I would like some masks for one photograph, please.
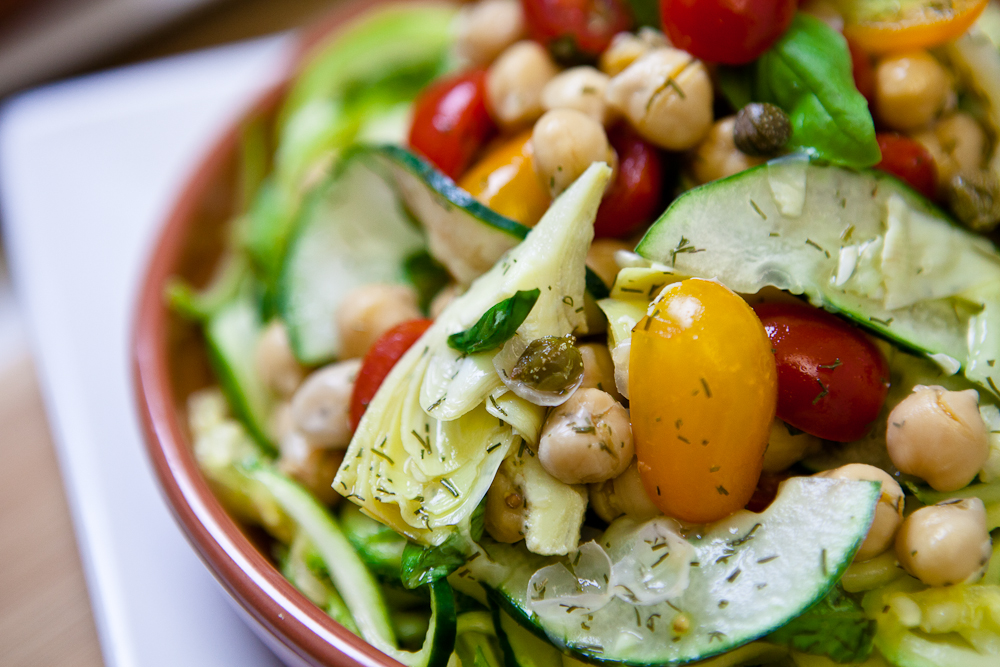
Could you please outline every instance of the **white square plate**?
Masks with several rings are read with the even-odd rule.
[[[95,75],[32,91],[13,99],[0,110],[0,210],[16,289],[27,324],[63,473],[106,662],[111,666],[277,666],[277,659],[250,633],[172,519],[146,458],[134,398],[129,349],[134,301],[151,246],[181,186],[213,141],[261,91],[279,78],[291,52],[292,39],[286,36],[253,41]]]

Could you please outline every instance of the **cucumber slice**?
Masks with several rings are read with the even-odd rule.
[[[395,179],[401,199],[426,230],[430,253],[446,267],[455,279],[464,284],[468,284],[491,268],[505,252],[519,243],[527,234],[528,228],[491,210],[460,188],[449,178],[424,159],[399,146],[386,145],[371,150],[385,166]]]
[[[278,504],[299,526],[321,556],[333,582],[350,612],[361,636],[370,644],[408,667],[446,667],[454,646],[456,629],[455,599],[450,586],[443,579],[430,584],[432,614],[424,644],[418,652],[401,651],[397,646],[388,610],[377,583],[332,516],[308,491],[268,466],[257,465],[248,469],[248,474],[267,488]]]
[[[993,244],[952,224],[945,215],[896,179],[881,172],[858,172],[787,157],[690,191],[679,197],[650,229],[636,250],[648,259],[674,266],[681,274],[718,279],[737,292],[754,293],[768,285],[807,296],[812,303],[840,313],[876,333],[907,347],[964,369],[966,377],[1000,395],[1000,365],[994,364],[1000,345],[1000,259]]]
[[[423,236],[399,205],[392,189],[367,161],[355,156],[347,161],[333,178],[316,190],[306,205],[289,249],[278,288],[278,306],[296,356],[305,364],[317,364],[337,357],[340,342],[334,315],[344,297],[354,288],[370,283],[403,283],[406,278],[403,268],[405,259],[424,246]]]
[[[627,518],[614,521],[599,542],[610,558],[611,578],[601,581],[609,572],[575,557],[559,560],[531,555],[522,547],[486,542],[487,558],[478,558],[466,565],[481,583],[492,588],[507,612],[521,623],[541,630],[556,647],[592,662],[624,663],[630,665],[681,664],[708,658],[747,643],[779,627],[826,595],[847,567],[867,533],[879,495],[878,484],[800,477],[785,481],[775,502],[761,514],[741,511],[724,520],[668,542],[650,541],[649,529],[663,517],[641,525]],[[559,584],[549,569],[529,586],[529,581],[541,568],[560,562],[576,568],[576,585],[587,591],[591,600],[573,602],[571,595],[560,608],[551,597]],[[670,583],[661,572],[660,563],[681,573],[672,582],[688,580],[681,593],[659,602],[648,596]],[[650,604],[632,604],[624,598],[653,600]],[[652,551],[654,563],[645,563],[645,551]],[[547,612],[539,606],[539,600],[550,606]],[[666,561],[665,553],[674,555],[675,561]],[[603,594],[604,603],[592,602]],[[632,588],[621,588],[626,580]]]
[[[352,503],[342,503],[339,515],[340,524],[346,536],[369,569],[377,576],[386,580],[398,582],[400,578],[402,555],[408,540],[387,526],[363,514],[358,506]]]
[[[269,391],[257,373],[254,362],[256,345],[263,328],[258,305],[250,290],[243,290],[237,298],[217,309],[205,324],[204,329],[210,360],[233,412],[244,424],[255,441],[270,455],[278,454],[269,436],[269,422],[273,407],[273,400]]]

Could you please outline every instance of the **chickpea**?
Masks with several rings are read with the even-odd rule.
[[[461,287],[456,283],[451,283],[443,288],[433,299],[430,304],[429,310],[429,314],[432,319],[437,319],[444,311],[461,293]]]
[[[362,360],[354,359],[331,364],[316,371],[310,375],[295,394],[292,400],[292,416],[296,430],[314,447],[345,449],[352,438],[349,415],[351,395]]]
[[[411,286],[376,283],[362,286],[353,290],[346,295],[336,314],[336,325],[339,332],[341,345],[340,354],[341,358],[352,358],[363,357],[374,342],[385,332],[403,322],[422,317],[416,292]]]
[[[593,67],[581,66],[565,70],[549,81],[542,90],[541,101],[543,108],[547,110],[560,109],[574,109],[583,113],[602,125],[608,125],[611,115],[605,100],[605,92],[610,78]]]
[[[514,543],[524,539],[524,524],[526,512],[526,507],[523,493],[514,484],[502,468],[496,475],[487,493],[484,520],[484,527],[488,534],[498,542],[507,543]]]
[[[918,129],[931,123],[947,104],[951,91],[948,76],[943,66],[925,50],[888,56],[878,63],[875,73],[875,107],[880,120],[895,130],[906,131]]]
[[[767,447],[764,454],[763,471],[771,473],[781,472],[800,460],[809,452],[818,450],[821,446],[819,438],[793,428],[781,420],[776,418],[772,424]]]
[[[662,514],[652,501],[646,491],[638,471],[637,463],[634,459],[629,467],[620,475],[612,480],[589,485],[590,503],[598,516],[609,523],[618,517],[624,514],[638,521],[645,521]]]
[[[298,481],[315,495],[320,501],[329,506],[337,505],[341,497],[333,488],[333,480],[343,460],[344,452],[340,450],[319,449],[311,447],[299,434],[294,434],[281,442],[281,455],[278,461],[278,469]]]
[[[581,112],[573,109],[556,109],[545,113],[536,123],[532,132],[533,164],[539,179],[554,198],[571,184],[594,162],[601,161],[614,164],[614,155],[604,130],[600,124]]]
[[[808,0],[800,6],[800,10],[804,13],[808,14],[822,21],[838,32],[843,32],[844,26],[844,18],[833,2],[826,0]]]
[[[270,433],[275,440],[279,442],[283,440],[291,434],[295,429],[294,417],[293,417],[290,400],[286,400],[276,405],[273,411],[270,422]]]
[[[988,433],[978,408],[978,395],[974,390],[950,391],[938,386],[917,385],[913,392],[895,407],[889,415],[886,438],[889,455],[893,463],[900,471],[920,477],[938,491],[952,491],[962,488],[972,481],[985,464],[989,454]]]
[[[690,156],[688,164],[689,171],[696,183],[703,184],[729,176],[763,163],[766,158],[751,157],[737,149],[734,142],[734,132],[735,116],[729,116],[716,122],[705,137]]]
[[[567,484],[595,483],[616,477],[630,464],[634,454],[632,435],[627,410],[609,394],[597,389],[577,389],[568,401],[557,408],[549,415],[542,429],[538,453],[540,463],[549,474]]]
[[[601,55],[599,61],[599,69],[610,77],[618,74],[640,57],[652,50],[671,46],[670,42],[663,33],[649,27],[642,27],[638,33],[624,32],[616,34],[607,48]]]
[[[619,250],[628,251],[633,249],[633,245],[614,239],[596,239],[592,243],[587,256],[586,263],[588,267],[595,272],[608,287],[613,286],[619,270],[615,255]]]
[[[980,576],[988,564],[991,553],[991,540],[987,528],[985,506],[979,498],[968,498],[961,500],[950,500],[914,511],[903,523],[895,540],[897,558],[904,570],[929,586],[946,586],[975,580]]]
[[[559,69],[542,45],[532,41],[520,41],[507,48],[494,62],[488,70],[486,80],[486,100],[488,109],[496,122],[502,127],[509,129],[532,122],[542,114],[541,95],[546,84],[559,73]]]
[[[273,320],[264,330],[257,342],[255,350],[255,365],[257,372],[265,385],[278,396],[287,397],[294,393],[305,374],[291,350],[286,328],[280,320]]]
[[[643,55],[610,81],[606,95],[609,104],[623,114],[640,135],[655,145],[668,150],[681,151],[693,148],[706,136],[713,122],[713,87],[708,73],[703,63],[680,49],[660,48]]]
[[[934,159],[939,191],[943,191],[956,175],[963,174],[969,175],[978,173],[982,167],[987,148],[987,138],[983,129],[975,119],[963,112],[958,112],[939,121],[932,128],[914,135],[913,138],[923,145]]]
[[[903,520],[904,495],[900,486],[892,477],[882,470],[873,466],[864,464],[850,464],[821,473],[816,476],[838,479],[881,482],[881,495],[875,510],[875,516],[866,538],[853,560],[859,562],[869,560],[889,549]]]
[[[489,63],[508,47],[519,40],[524,35],[524,16],[521,4],[518,0],[482,0],[462,6],[457,17],[455,38],[457,54],[468,63],[474,65],[481,65]]]
[[[970,114],[958,112],[939,121],[934,127],[934,132],[943,149],[953,161],[955,166],[955,173],[975,173],[981,170],[988,146],[988,140],[985,132],[981,125]]]
[[[616,400],[620,400],[620,396],[615,385],[614,374],[614,364],[607,346],[599,343],[589,343],[578,346],[583,360],[584,376],[580,388],[595,388],[608,393]]]
[[[613,502],[623,513],[636,520],[643,521],[653,518],[662,514],[650,498],[641,479],[638,469],[637,461],[633,460],[627,469],[620,475],[613,480]]]

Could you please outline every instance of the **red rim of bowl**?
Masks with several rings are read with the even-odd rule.
[[[234,123],[205,156],[180,193],[153,250],[134,312],[132,346],[135,389],[149,456],[169,506],[189,540],[221,585],[266,631],[306,662],[323,667],[402,667],[400,663],[382,653],[332,619],[289,583],[254,545],[217,500],[199,470],[187,433],[182,424],[184,410],[174,400],[169,327],[170,314],[164,295],[168,280],[175,274],[192,235],[198,209],[217,186],[227,164],[238,149],[240,122]],[[300,63],[309,49],[357,15],[388,0],[358,0],[346,4],[301,38],[292,63]],[[244,118],[277,108],[294,65],[283,83],[265,92]]]

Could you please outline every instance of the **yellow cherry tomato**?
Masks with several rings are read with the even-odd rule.
[[[837,4],[845,19],[844,34],[860,46],[864,51],[875,54],[907,51],[930,48],[954,39],[965,33],[986,7],[988,0],[951,0],[944,2],[933,0],[840,0]]]
[[[479,201],[502,215],[528,226],[534,226],[550,205],[550,197],[539,183],[532,166],[531,129],[495,145],[457,183]]]
[[[652,500],[664,513],[687,522],[703,523],[720,519],[745,506],[757,484],[777,403],[777,374],[771,344],[761,322],[747,303],[728,288],[710,280],[688,279],[668,287],[633,331],[629,367],[630,408],[634,441],[641,478]]]

